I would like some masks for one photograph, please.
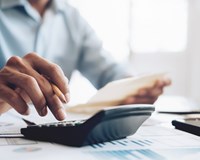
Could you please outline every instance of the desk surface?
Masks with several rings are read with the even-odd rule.
[[[177,156],[182,159],[197,160],[200,156],[200,137],[174,129],[174,128],[171,124],[171,120],[174,119],[181,118],[181,116],[176,115],[162,114],[158,114],[156,113],[142,125],[136,134],[125,139],[95,145],[79,148],[75,148],[61,145],[57,144],[34,141],[27,140],[20,138],[0,138],[0,156],[2,160],[12,160],[16,159],[25,160],[45,159],[52,160],[58,159],[61,160],[72,159],[81,160],[85,159],[90,160],[99,160],[110,159],[121,160],[144,159],[153,159],[151,160],[160,159],[177,159]],[[0,124],[2,124],[4,120],[0,116]]]

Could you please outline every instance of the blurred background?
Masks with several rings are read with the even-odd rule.
[[[152,72],[167,72],[169,77],[172,79],[172,85],[165,90],[165,95],[173,95],[186,97],[200,103],[200,22],[200,0],[70,0],[69,2],[79,10],[82,15],[90,24],[103,41],[104,46],[113,56],[119,63],[122,63],[128,67],[130,71],[136,74],[140,74]],[[87,80],[81,77],[80,73],[75,72],[71,84],[72,96],[72,101],[84,102],[88,100],[89,97],[95,93],[95,90]]]

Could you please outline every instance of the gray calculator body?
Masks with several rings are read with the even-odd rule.
[[[155,108],[153,105],[145,104],[141,105],[127,105],[105,109],[100,111],[90,118],[86,120],[80,121],[73,121],[59,122],[41,125],[37,125],[27,126],[27,128],[21,128],[21,132],[25,137],[29,139],[45,141],[54,142],[66,145],[75,146],[79,146],[77,147],[88,145],[110,141],[123,138],[131,135],[135,133],[145,120],[150,117]]]

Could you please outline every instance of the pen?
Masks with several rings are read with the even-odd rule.
[[[51,83],[52,87],[52,88],[54,92],[59,98],[62,102],[67,103],[67,101],[65,97],[58,87],[55,85]]]

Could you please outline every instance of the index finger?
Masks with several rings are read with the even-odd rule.
[[[68,80],[61,68],[57,65],[43,58],[36,54],[32,53],[25,55],[24,59],[27,59],[35,70],[39,72],[39,73],[48,77],[61,91],[65,96],[67,100],[69,96]]]

